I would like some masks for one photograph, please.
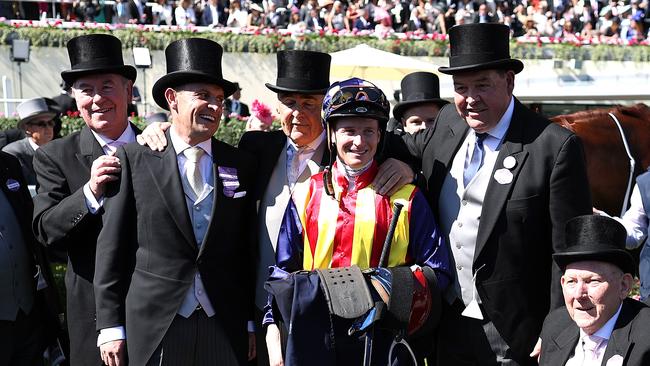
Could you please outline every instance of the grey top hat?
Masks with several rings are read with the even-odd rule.
[[[35,98],[24,101],[16,107],[16,108],[20,121],[20,127],[32,121],[37,118],[46,117],[51,120],[58,114],[54,111],[50,110],[45,99],[43,98]]]

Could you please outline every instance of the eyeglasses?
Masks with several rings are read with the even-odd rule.
[[[41,121],[37,122],[31,122],[27,123],[27,125],[32,126],[43,128],[48,127],[54,127],[55,125],[54,121]]]

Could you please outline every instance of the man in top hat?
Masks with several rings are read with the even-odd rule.
[[[427,128],[432,128],[439,111],[441,107],[449,103],[445,100],[440,98],[440,89],[438,76],[429,72],[415,72],[405,76],[401,82],[401,88],[402,100],[394,106],[393,113],[395,119],[401,122],[404,131],[411,134]]]
[[[439,329],[438,362],[442,365],[530,365],[536,362],[528,356],[536,342],[545,316],[549,310],[561,305],[560,270],[551,263],[551,254],[564,248],[564,223],[572,217],[592,212],[582,145],[577,136],[530,111],[513,96],[515,77],[523,68],[523,63],[509,56],[509,28],[499,24],[469,24],[450,28],[450,66],[438,68],[440,72],[451,75],[454,83],[454,104],[442,107],[434,129],[402,137],[413,156],[420,159],[422,171],[428,186],[428,198],[437,220],[450,243],[455,264],[457,278],[447,295],[448,309]]]
[[[293,193],[308,188],[310,176],[319,172],[330,160],[321,114],[322,102],[329,85],[329,73],[331,58],[328,54],[312,51],[293,50],[277,52],[277,78],[275,84],[266,83],[266,87],[277,93],[276,111],[280,118],[283,130],[270,132],[256,131],[245,132],[237,147],[256,155],[259,166],[256,175],[256,185],[255,198],[258,204],[258,261],[255,267],[257,273],[255,299],[257,314],[256,324],[261,324],[262,313],[268,297],[264,284],[268,276],[268,268],[275,264],[275,250],[284,213]],[[390,159],[382,165],[375,185],[381,194],[393,193],[403,185],[413,180],[413,172],[403,163]],[[160,129],[168,126],[154,124],[144,131],[142,136],[150,147],[160,149],[168,140],[160,135]],[[257,327],[258,365],[268,364],[265,342],[265,330]],[[279,328],[270,326],[270,337],[279,342]],[[281,358],[280,354],[271,355],[277,363]]]
[[[2,148],[2,150],[15,156],[20,162],[23,174],[26,180],[28,185],[36,185],[36,175],[33,168],[33,160],[34,152],[41,146],[51,141],[54,136],[54,119],[58,114],[49,108],[44,98],[33,98],[19,104],[16,109],[20,118],[19,127],[25,131],[26,137],[20,140],[13,142]]]
[[[554,260],[563,272],[561,280],[565,306],[550,313],[545,320],[542,332],[542,346],[540,365],[553,366],[589,365],[628,366],[650,364],[650,338],[647,333],[650,322],[650,308],[645,304],[627,297],[633,285],[636,265],[631,255],[625,250],[626,232],[623,226],[611,218],[594,215],[585,215],[570,220],[566,225],[567,249],[553,255]]]
[[[249,108],[248,105],[240,101],[241,95],[241,88],[237,82],[234,82],[236,89],[231,98],[225,100],[224,115],[226,119],[234,117],[237,118],[242,117],[246,117],[250,116]]]
[[[33,227],[39,241],[47,246],[66,250],[68,254],[66,277],[68,324],[71,345],[70,365],[102,365],[96,343],[95,304],[92,283],[94,274],[96,241],[102,226],[102,208],[106,183],[115,180],[120,169],[119,159],[113,156],[117,146],[134,141],[138,130],[127,121],[127,106],[131,99],[132,86],[137,74],[136,69],[123,63],[121,42],[113,36],[102,34],[77,36],[68,42],[67,46],[72,69],[61,72],[62,79],[70,86],[81,116],[86,124],[81,130],[64,138],[55,140],[36,150],[34,158],[34,168],[39,186],[38,193],[34,199],[34,214]]]
[[[189,38],[173,42],[166,49],[167,73],[155,83],[151,92],[157,104],[171,113],[172,126],[166,133],[169,145],[161,151],[153,151],[145,146],[130,143],[117,151],[122,167],[121,180],[111,185],[105,204],[104,227],[98,239],[95,290],[97,301],[97,327],[104,332],[122,331],[125,339],[100,344],[103,360],[110,365],[123,365],[127,343],[129,365],[243,365],[255,350],[248,347],[247,321],[252,319],[253,299],[253,273],[246,268],[253,260],[254,176],[257,165],[253,157],[213,138],[220,123],[225,99],[235,91],[235,85],[222,77],[221,61],[223,49],[219,44],[206,39]]]

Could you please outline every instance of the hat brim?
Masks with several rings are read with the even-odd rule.
[[[393,108],[393,115],[397,120],[401,120],[403,114],[406,109],[412,106],[420,104],[429,103],[436,103],[440,107],[441,107],[449,103],[448,101],[440,98],[434,98],[430,99],[426,99],[409,101],[400,102],[396,104]]]
[[[169,110],[169,106],[164,95],[167,88],[171,88],[190,83],[198,83],[213,84],[223,88],[224,96],[226,98],[233,94],[237,89],[234,83],[224,79],[216,77],[213,75],[201,72],[185,71],[177,71],[165,75],[156,81],[152,89],[152,94],[155,101],[160,107],[166,110]]]
[[[329,86],[324,88],[318,89],[299,89],[279,86],[268,83],[264,83],[266,87],[276,93],[287,93],[308,94],[312,94],[325,95]]]
[[[123,76],[133,82],[135,82],[137,75],[137,70],[133,66],[127,65],[121,65],[112,67],[92,68],[86,68],[80,69],[68,70],[61,72],[61,76],[64,81],[67,85],[72,85],[78,78],[89,75],[98,74],[118,74]]]
[[[510,59],[495,60],[490,62],[475,64],[471,64],[459,66],[451,67],[439,67],[438,71],[445,74],[451,75],[464,72],[471,71],[475,71],[493,69],[502,69],[513,70],[516,74],[522,71],[524,67],[523,63],[519,60],[510,58]]]
[[[30,115],[23,118],[19,120],[18,126],[22,128],[24,125],[42,117],[46,117],[50,120],[54,119],[58,114],[58,113],[51,111],[46,111],[44,112],[36,112]]]
[[[553,254],[553,259],[563,271],[570,263],[573,263],[583,261],[600,261],[615,264],[625,273],[636,274],[636,265],[631,254],[624,250],[614,249],[610,250],[590,251],[580,251],[557,253]]]

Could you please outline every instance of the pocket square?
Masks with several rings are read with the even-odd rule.
[[[615,355],[613,356],[607,360],[606,366],[622,366],[624,361],[624,358],[620,355]]]
[[[239,192],[235,192],[233,196],[234,199],[238,198],[245,197],[247,192],[246,191],[243,191]]]
[[[223,192],[225,196],[229,197],[233,197],[236,193],[234,191],[239,187],[239,183],[237,173],[237,169],[232,167],[226,167],[218,166],[218,173],[219,177],[222,181],[223,187]]]

